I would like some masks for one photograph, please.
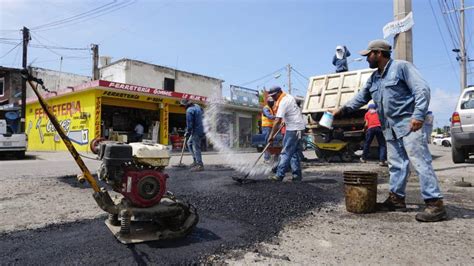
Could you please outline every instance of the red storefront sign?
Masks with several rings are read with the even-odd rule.
[[[99,80],[99,86],[132,92],[136,92],[150,95],[155,96],[162,96],[182,99],[186,99],[203,102],[207,101],[207,97],[196,95],[184,93],[168,91],[163,90],[149,87],[140,86],[109,81]]]

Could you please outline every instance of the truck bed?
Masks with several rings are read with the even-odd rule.
[[[364,69],[358,70],[310,77],[309,84],[302,109],[302,113],[310,115],[311,118],[308,127],[314,128],[319,126],[317,122],[325,111],[339,108],[351,99],[363,86],[373,72],[373,69]],[[367,106],[363,106],[360,110],[355,112],[347,117],[335,120],[333,125],[353,125],[357,127],[353,129],[359,129],[360,125],[364,123],[363,119]]]

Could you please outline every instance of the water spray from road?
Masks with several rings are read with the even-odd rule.
[[[271,166],[259,164],[253,168],[254,160],[246,160],[240,156],[235,155],[236,152],[230,148],[228,143],[232,144],[235,140],[231,139],[226,140],[220,132],[228,132],[233,129],[227,127],[229,121],[225,121],[226,118],[222,115],[222,100],[213,97],[208,104],[204,113],[203,123],[207,138],[213,145],[213,146],[222,156],[223,161],[228,165],[239,172],[253,176],[260,174],[268,174],[271,170]]]

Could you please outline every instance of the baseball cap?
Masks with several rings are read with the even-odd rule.
[[[379,40],[374,40],[370,42],[369,43],[367,49],[360,51],[359,54],[363,56],[367,56],[371,51],[386,51],[391,52],[392,47],[391,46],[388,42],[382,39],[377,39]]]
[[[270,96],[268,96],[266,100],[268,102],[274,102],[274,99]]]
[[[180,105],[182,106],[186,106],[191,102],[187,99],[181,99],[180,101]]]
[[[340,46],[336,46],[336,50],[341,50],[342,52],[343,48],[343,47],[339,45]]]
[[[377,107],[377,105],[373,103],[372,103],[368,105],[368,108],[371,109],[376,109]]]
[[[271,96],[272,96],[278,93],[279,92],[283,91],[282,90],[279,86],[272,86],[269,90],[268,95]]]

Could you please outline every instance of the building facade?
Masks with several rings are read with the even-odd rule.
[[[111,81],[148,87],[158,88],[169,91],[203,96],[209,98],[214,97],[218,99],[222,98],[222,84],[224,81],[219,79],[166,67],[147,63],[135,60],[125,59],[121,59],[105,66],[100,67],[100,76],[102,80]]]

